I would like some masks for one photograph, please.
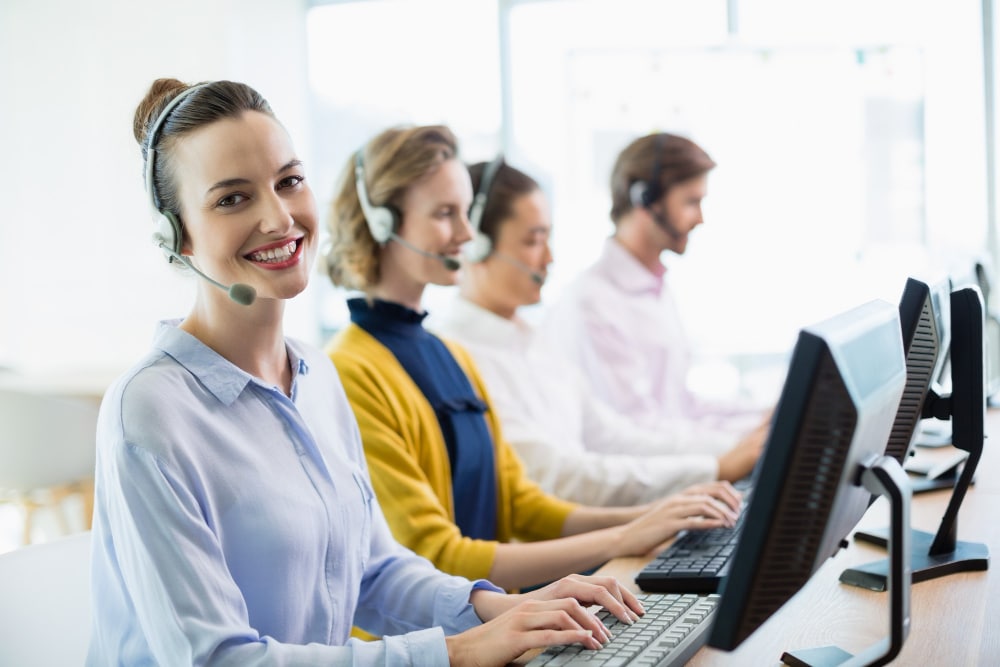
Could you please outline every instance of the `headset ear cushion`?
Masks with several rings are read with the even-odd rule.
[[[386,206],[380,206],[369,209],[365,217],[371,233],[375,241],[380,244],[387,242],[398,226],[397,216],[392,209]]]
[[[636,208],[647,208],[651,202],[647,202],[648,192],[649,189],[645,181],[636,181],[629,187],[629,196],[632,206]]]
[[[463,253],[467,260],[473,263],[483,262],[489,256],[492,250],[492,243],[489,237],[484,233],[477,231],[474,237],[467,243],[463,249]]]
[[[156,234],[157,243],[162,243],[166,248],[176,253],[180,254],[181,250],[180,245],[180,241],[182,237],[181,224],[176,215],[169,211],[161,211],[157,217],[156,222],[157,229]]]

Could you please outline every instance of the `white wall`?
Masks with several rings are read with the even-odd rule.
[[[31,372],[124,368],[147,350],[157,320],[186,315],[193,295],[192,279],[171,269],[149,240],[153,230],[142,183],[140,151],[131,134],[133,111],[155,77],[170,76],[189,81],[229,78],[250,83],[267,98],[309,162],[304,0],[94,0],[3,0],[0,4],[0,264],[0,363]],[[309,339],[314,335],[314,308],[308,293],[288,307],[287,333]]]

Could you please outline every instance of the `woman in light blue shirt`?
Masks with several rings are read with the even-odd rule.
[[[603,604],[625,621],[643,611],[635,598],[610,578],[570,577],[529,595],[508,596],[490,583],[445,575],[394,541],[372,491],[356,425],[334,369],[324,353],[283,336],[283,303],[306,288],[319,237],[315,202],[290,139],[263,98],[246,85],[223,81],[191,86],[163,78],[155,82],[136,111],[134,131],[146,161],[147,188],[156,216],[156,242],[167,258],[201,275],[194,305],[186,319],[161,323],[150,352],[107,391],[99,420],[92,577],[94,619],[88,665],[243,665],[382,664],[504,664],[532,647],[577,642],[596,649],[608,638],[603,626],[579,604]],[[384,638],[368,643],[349,638],[353,625]]]

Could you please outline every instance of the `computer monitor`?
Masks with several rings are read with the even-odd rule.
[[[930,302],[922,305],[930,307],[938,338],[938,355],[931,372],[930,383],[927,389],[938,395],[949,395],[951,391],[950,340],[950,293],[954,284],[951,277],[946,276],[927,284],[931,298]],[[921,447],[936,448],[950,446],[952,441],[952,429],[947,415],[939,418],[932,414],[920,414],[921,419],[915,424],[912,444]],[[911,308],[916,305],[913,300],[905,301],[908,297],[912,299],[913,285],[908,282],[900,302],[901,318],[905,317],[902,310]],[[911,289],[910,296],[906,291]]]
[[[720,587],[720,599],[709,645],[728,651],[736,648],[804,586],[818,568],[847,543],[845,539],[868,508],[872,492],[889,495],[893,511],[893,555],[890,637],[855,657],[866,660],[890,659],[898,653],[908,630],[909,586],[908,566],[909,486],[898,460],[883,454],[907,378],[898,308],[884,301],[872,301],[800,331],[760,463],[755,470],[754,487],[728,577]],[[789,664],[837,664],[850,655],[834,646],[782,655]]]
[[[951,290],[949,297],[950,394],[938,394],[934,387],[929,388],[921,406],[917,401],[901,401],[893,433],[897,442],[889,441],[886,452],[892,449],[899,454],[898,444],[906,440],[906,426],[916,424],[918,417],[933,414],[942,419],[951,417],[954,448],[967,453],[961,472],[954,481],[952,495],[936,534],[915,530],[911,531],[913,582],[919,582],[957,572],[988,569],[989,553],[985,544],[957,541],[957,523],[958,513],[981,457],[985,436],[984,343],[984,307],[978,287],[970,286]],[[841,582],[873,590],[886,590],[888,563],[885,559],[843,571]],[[891,540],[884,531],[857,531],[855,539],[885,547]],[[901,319],[912,316],[912,306],[901,301],[900,310],[911,311]],[[912,281],[907,284],[908,291],[912,286]]]
[[[975,281],[980,290],[984,304],[985,320],[984,341],[986,357],[986,397],[989,405],[996,405],[999,401],[997,399],[1000,394],[1000,318],[995,311],[991,298],[993,280],[992,271],[988,262],[981,260],[976,262],[974,267]]]
[[[950,308],[951,278],[944,276],[928,282],[912,277],[907,279],[899,304],[900,319],[907,370],[907,381],[885,453],[897,459],[906,470],[921,433],[921,425],[926,423],[924,411],[928,398],[950,394],[950,366],[948,362],[950,342]],[[911,492],[917,493],[952,487],[957,476],[956,467],[965,459],[955,459],[952,467],[941,466],[942,470],[928,470],[926,475],[911,477]],[[946,443],[951,443],[950,421],[938,422],[948,425]]]
[[[946,277],[930,284],[914,278],[907,279],[899,304],[901,331],[906,363],[906,383],[885,451],[886,455],[895,458],[902,466],[912,451],[917,432],[917,426],[922,416],[926,399],[933,383],[940,383],[946,356],[941,352],[949,346],[948,310],[951,288],[951,281]]]
[[[985,382],[988,406],[1000,403],[1000,319],[992,295],[992,287],[994,283],[992,264],[987,258],[980,257],[969,263],[971,267],[967,271],[965,266],[952,272],[953,285],[973,285],[979,288],[984,308],[984,344],[986,364]],[[919,445],[938,446],[950,443],[950,433],[946,427],[947,422],[930,422],[925,430],[928,432],[922,436]]]

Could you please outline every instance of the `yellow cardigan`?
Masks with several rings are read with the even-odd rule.
[[[493,563],[498,542],[463,538],[454,520],[450,464],[443,435],[433,408],[390,350],[357,325],[351,323],[330,341],[326,350],[338,371],[348,399],[357,418],[375,492],[396,540],[433,562],[442,571],[472,579],[487,578]],[[499,542],[544,540],[559,537],[566,517],[577,505],[549,496],[525,475],[522,465],[512,448],[502,439],[499,422],[481,379],[469,355],[458,344],[444,341],[481,399],[487,404],[486,421],[493,437],[497,476],[497,535]]]

